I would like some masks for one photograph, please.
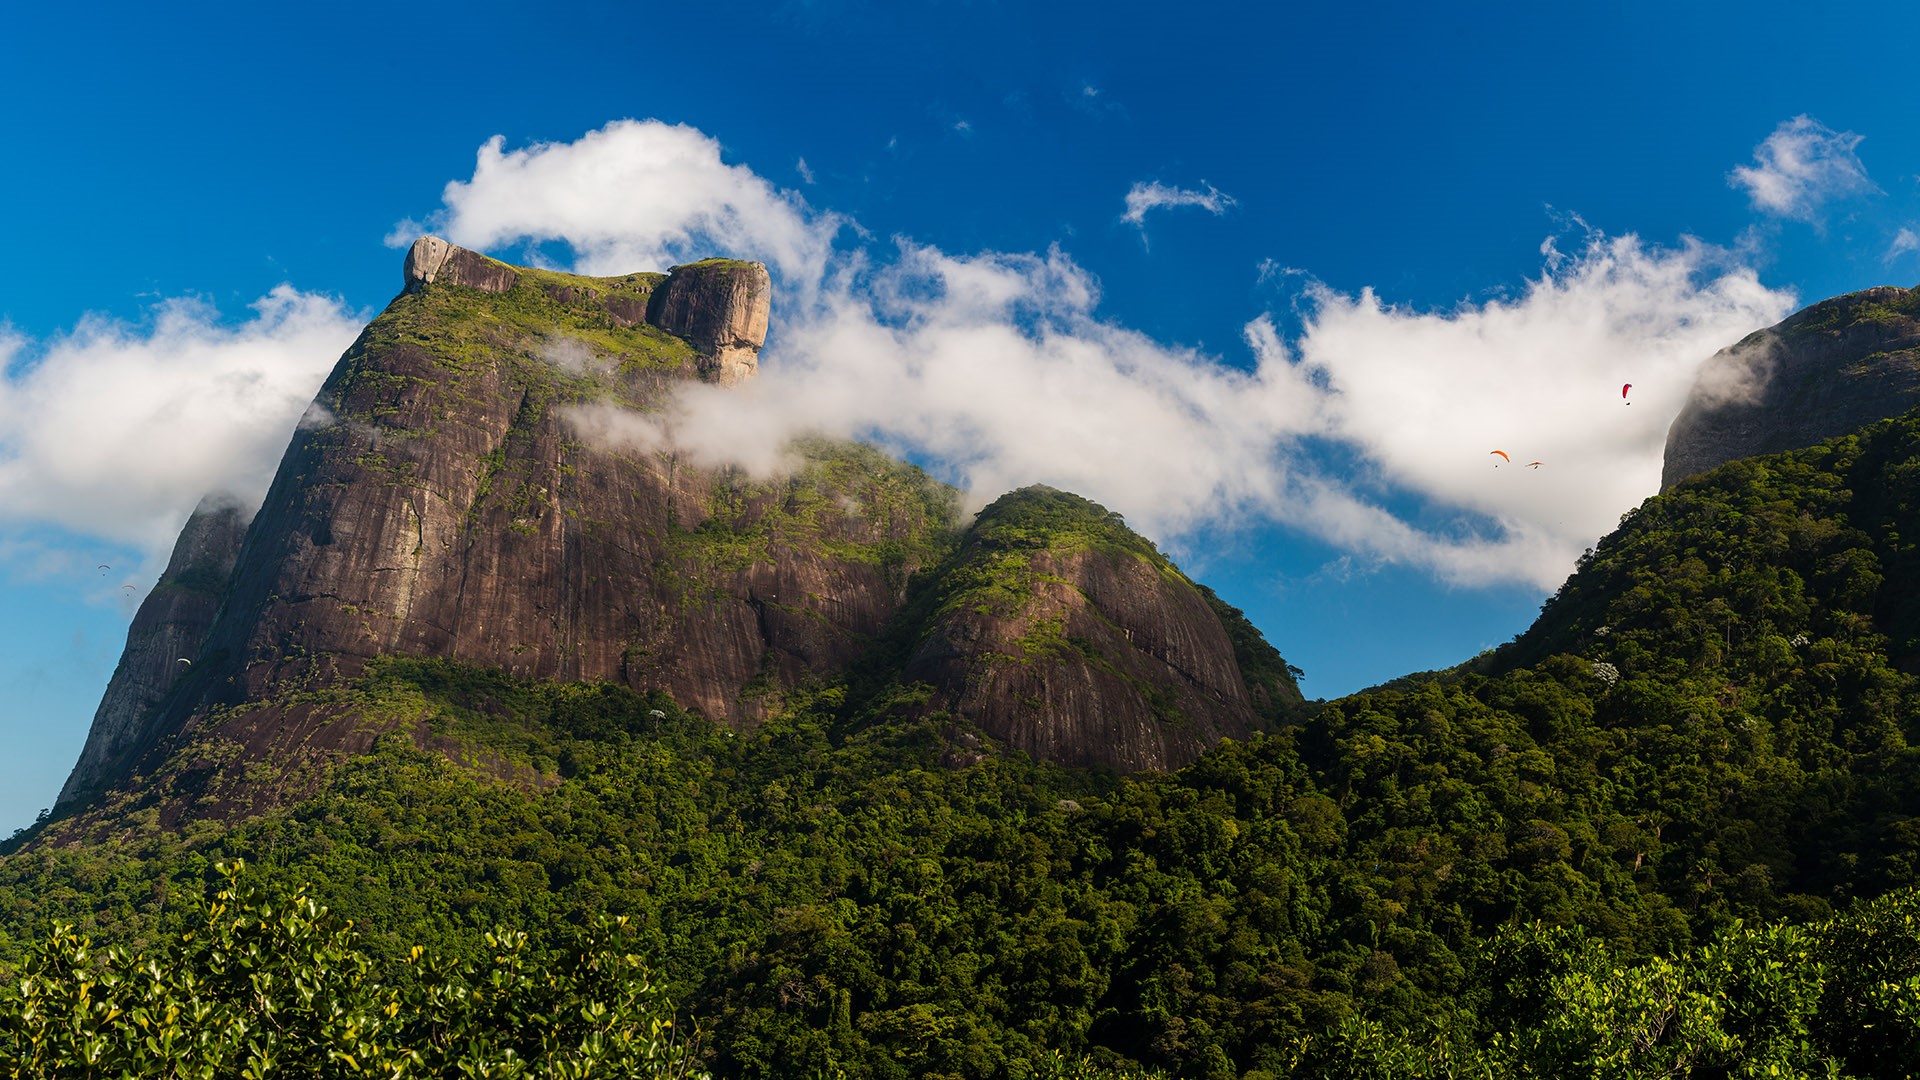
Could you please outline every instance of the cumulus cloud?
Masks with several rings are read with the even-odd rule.
[[[137,326],[101,318],[87,318],[69,333],[40,343],[14,336],[0,341],[0,532],[51,526],[138,547],[151,556],[169,548],[185,515],[209,491],[226,491],[247,506],[258,505],[292,431],[332,365],[358,332],[362,319],[337,301],[282,285],[253,304],[250,317],[230,325],[203,302],[176,300],[159,305],[149,323]]]
[[[614,122],[571,143],[542,143],[509,152],[498,135],[479,148],[473,178],[446,185],[442,209],[422,223],[404,222],[388,237],[390,245],[405,246],[422,230],[439,233],[456,244],[482,250],[520,241],[563,241],[574,250],[578,272],[607,275],[662,268],[718,249],[768,262],[794,283],[820,279],[841,218],[811,212],[798,195],[780,190],[745,167],[724,163],[720,144],[692,128],[650,120]]]
[[[1783,123],[1755,149],[1753,165],[1736,167],[1729,175],[1729,185],[1746,191],[1754,208],[1779,217],[1815,222],[1827,203],[1847,196],[1877,191],[1855,151],[1863,137],[1851,132],[1835,132],[1804,114]]]
[[[1121,215],[1121,221],[1143,228],[1146,215],[1153,210],[1193,206],[1204,209],[1218,217],[1236,204],[1236,200],[1203,181],[1205,190],[1185,189],[1154,181],[1134,183],[1125,198],[1126,211]]]
[[[1514,296],[1430,312],[1392,304],[1369,289],[1350,295],[1307,281],[1291,336],[1269,315],[1250,319],[1235,355],[1220,357],[1164,344],[1101,315],[1097,280],[1063,251],[951,253],[900,238],[888,249],[853,249],[827,260],[800,300],[780,302],[759,378],[729,390],[690,384],[665,413],[645,417],[608,408],[578,411],[573,423],[592,438],[776,470],[791,437],[809,432],[862,437],[915,457],[968,488],[977,506],[1011,488],[1042,481],[1098,499],[1174,548],[1199,548],[1214,531],[1252,523],[1283,523],[1321,536],[1361,561],[1406,563],[1458,583],[1522,582],[1550,589],[1620,514],[1657,489],[1665,433],[1705,357],[1787,311],[1792,297],[1763,287],[1733,253],[1690,240],[1669,248],[1588,231],[1573,252],[1545,244],[1543,269]],[[814,227],[813,211],[785,201],[788,233]],[[1514,464],[1495,468],[1494,448],[1509,451]],[[500,219],[499,236],[518,239],[510,218]],[[1620,401],[1621,383],[1634,382],[1633,405]],[[600,242],[598,227],[581,238],[589,252]]]

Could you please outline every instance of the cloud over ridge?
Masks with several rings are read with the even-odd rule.
[[[189,510],[208,492],[229,492],[248,507],[258,505],[300,416],[334,362],[354,339],[364,319],[336,300],[283,285],[253,303],[250,317],[231,324],[198,300],[171,300],[158,305],[149,324],[137,326],[97,317],[86,318],[71,332],[41,343],[0,336],[0,533],[49,525],[142,548],[150,558],[164,555]]]
[[[1222,358],[1162,344],[1100,314],[1098,280],[1063,251],[950,253],[908,240],[835,252],[830,237],[843,223],[720,158],[720,145],[690,128],[624,121],[575,141],[510,152],[490,141],[471,180],[450,184],[444,221],[473,227],[467,241],[565,240],[597,271],[641,269],[609,263],[671,242],[678,251],[771,258],[782,294],[758,380],[726,391],[690,385],[664,417],[581,414],[580,422],[603,438],[681,449],[762,469],[777,467],[785,441],[806,432],[867,438],[920,459],[985,501],[1012,487],[1042,481],[1099,499],[1174,547],[1241,525],[1277,524],[1314,534],[1364,559],[1404,563],[1464,585],[1516,582],[1551,589],[1582,550],[1657,486],[1665,432],[1706,356],[1788,311],[1792,296],[1766,288],[1734,254],[1689,238],[1670,248],[1588,230],[1571,253],[1543,244],[1544,267],[1517,297],[1424,312],[1308,282],[1298,332],[1289,340],[1271,315],[1255,315],[1244,328],[1244,353]],[[694,200],[593,206],[611,142],[625,168],[662,175],[675,168],[727,180]],[[1225,195],[1137,185],[1129,214],[1168,205],[1230,206]],[[567,195],[527,198],[530,170],[500,164],[538,159],[540,178]],[[1487,452],[1497,447],[1543,466],[1493,469]],[[1619,399],[1621,383],[1636,384],[1631,407]]]

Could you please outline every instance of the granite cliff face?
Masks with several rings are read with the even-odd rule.
[[[294,436],[242,545],[237,517],[204,510],[182,536],[180,553],[138,623],[62,804],[164,771],[175,798],[230,813],[296,793],[311,771],[397,728],[429,741],[417,718],[356,708],[347,689],[381,656],[437,657],[543,680],[606,682],[662,693],[724,725],[747,727],[771,714],[794,687],[839,676],[864,657],[898,647],[903,624],[922,627],[907,677],[933,682],[946,708],[1014,746],[1057,761],[1132,769],[1174,767],[1257,722],[1222,612],[1145,543],[1093,507],[1095,530],[1056,527],[1041,546],[1007,555],[1011,510],[989,511],[961,543],[956,493],[911,467],[853,443],[803,442],[787,475],[769,481],[684,460],[654,421],[675,384],[697,378],[731,385],[751,376],[767,329],[770,289],[764,266],[715,259],[658,272],[597,279],[507,265],[427,237],[407,254],[405,289],[341,357]],[[1004,610],[974,606],[954,584],[1014,559],[1023,599]],[[911,578],[937,570],[946,606],[904,613]],[[225,795],[248,762],[266,762],[281,789]]]
[[[771,280],[764,264],[712,259],[673,268],[666,282],[654,291],[647,306],[646,321],[689,340],[701,355],[699,366],[702,379],[732,386],[756,374],[758,352],[767,334],[770,311]]]
[[[1685,479],[1732,460],[1806,447],[1920,406],[1920,290],[1880,287],[1822,301],[1718,353],[1704,365],[1687,402],[1669,430],[1662,473],[1662,491]]]
[[[191,660],[200,655],[244,539],[247,521],[241,511],[229,502],[211,498],[203,500],[186,523],[163,573],[134,616],[123,655],[103,695],[79,759],[56,801],[64,805],[121,775],[145,749],[158,710],[174,687],[194,682]]]

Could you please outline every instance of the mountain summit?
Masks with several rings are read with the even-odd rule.
[[[908,676],[934,684],[939,708],[1009,744],[1059,762],[1131,768],[1172,768],[1258,723],[1235,648],[1259,637],[1104,510],[1078,499],[1073,510],[1099,519],[1098,543],[1040,544],[1017,569],[1035,598],[1003,609],[972,603],[953,583],[1008,559],[1006,512],[963,532],[955,491],[867,447],[818,439],[797,445],[785,475],[769,479],[686,459],[658,420],[674,387],[694,379],[730,386],[754,376],[771,309],[770,277],[762,264],[713,258],[659,272],[593,278],[507,264],[426,236],[406,254],[403,291],[342,356],[295,433],[264,502],[242,534],[237,512],[206,505],[188,524],[168,570],[144,606],[60,804],[69,805],[162,771],[199,804],[236,810],[281,798],[239,779],[250,762],[283,779],[364,749],[382,732],[424,728],[413,718],[363,709],[340,695],[383,656],[435,657],[531,679],[614,684],[664,695],[720,724],[744,728],[776,713],[787,694],[905,649]],[[1300,700],[1283,660],[1257,691],[1262,702]],[[1009,648],[1039,634],[1050,648],[1010,679]],[[925,571],[944,593],[906,611]]]

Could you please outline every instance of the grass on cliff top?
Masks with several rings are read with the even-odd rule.
[[[677,265],[670,268],[670,273],[693,269],[738,268],[746,268],[755,265],[752,261],[719,257],[711,257],[690,263]]]
[[[643,311],[649,295],[666,275],[636,274],[618,278],[590,278],[531,268],[516,268],[519,278],[506,293],[494,294],[457,286],[433,285],[399,296],[367,327],[362,344],[369,350],[407,344],[425,350],[453,373],[472,374],[504,360],[518,377],[552,388],[564,397],[588,397],[626,389],[626,377],[649,370],[669,371],[691,363],[696,351],[684,340],[645,323],[622,327],[607,306],[610,300],[630,299]],[[568,288],[576,292],[571,300],[560,299]]]
[[[1814,305],[1785,331],[1789,337],[1836,331],[1864,322],[1896,325],[1920,319],[1920,289],[1913,289],[1894,299],[1873,298],[1865,291],[1834,298]]]

